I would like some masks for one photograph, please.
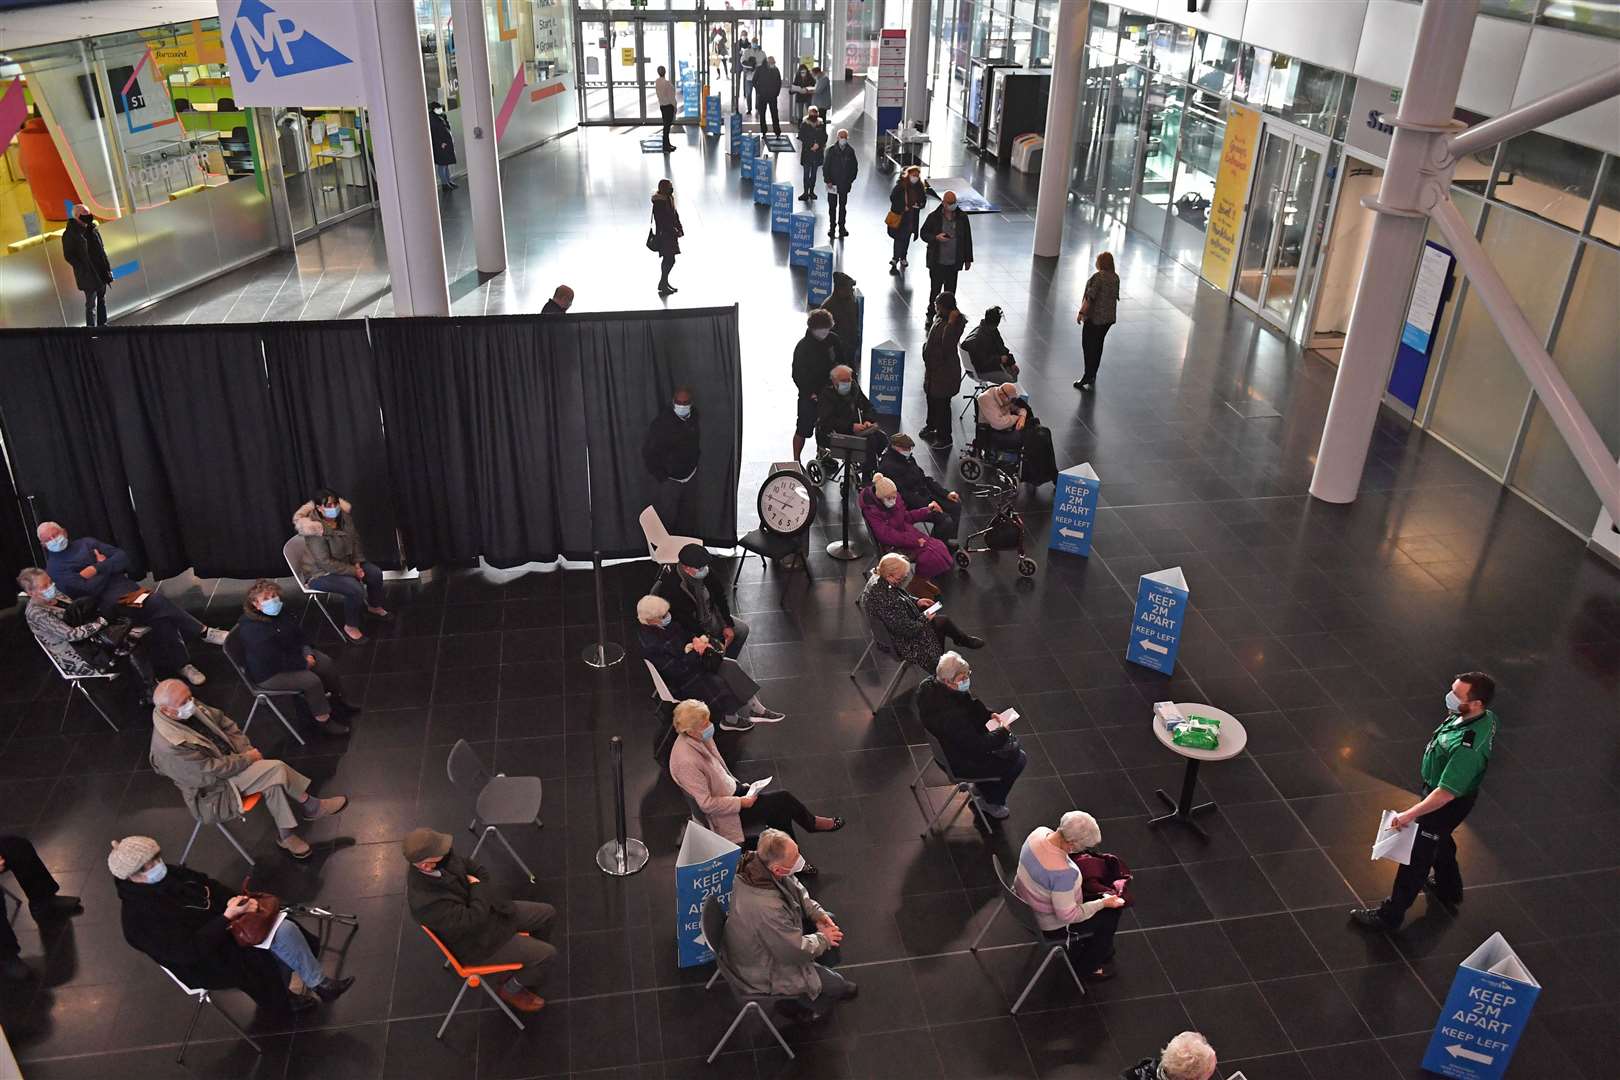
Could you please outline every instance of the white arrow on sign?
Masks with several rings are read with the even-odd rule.
[[[1168,648],[1157,644],[1146,638],[1139,640],[1139,645],[1144,649],[1164,655],[1168,654]]]
[[[1066,528],[1059,528],[1060,535],[1075,539],[1081,539],[1085,538],[1086,533],[1079,531],[1073,530]]]
[[[1492,1056],[1465,1049],[1459,1044],[1453,1044],[1446,1047],[1446,1052],[1455,1058],[1460,1058],[1489,1066],[1494,1060]]]

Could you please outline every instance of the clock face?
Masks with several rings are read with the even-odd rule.
[[[762,527],[778,534],[797,534],[809,525],[813,516],[814,505],[808,485],[802,476],[791,472],[779,472],[768,477],[759,492],[758,506]]]

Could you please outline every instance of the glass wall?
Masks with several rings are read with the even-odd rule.
[[[935,78],[945,87],[947,108],[960,115],[971,115],[974,98],[973,61],[1030,69],[1049,68],[1051,64],[1050,27],[1056,16],[1056,0],[939,0],[934,9]]]

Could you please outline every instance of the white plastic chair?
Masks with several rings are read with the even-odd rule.
[[[641,513],[638,519],[647,542],[650,557],[660,566],[677,564],[681,549],[690,544],[701,544],[701,540],[693,537],[670,535],[655,507],[649,505]]]
[[[116,680],[121,673],[117,671],[112,672],[81,675],[70,674],[63,668],[57,658],[43,642],[36,638],[36,642],[45,653],[61,678],[69,682],[72,688],[78,690],[115,732],[121,730],[118,725],[96,701],[83,684],[88,680]]]
[[[674,704],[676,700],[652,662],[644,659],[646,665],[652,680],[656,695],[665,703]]]
[[[262,1048],[229,1014],[212,999],[210,990],[194,988],[187,985],[166,967],[159,965],[160,969],[186,994],[195,999],[196,1005],[176,1059],[176,1063],[183,1063],[185,1054],[201,1013],[205,1005],[212,1005],[231,1027],[261,1056],[264,1052]]]
[[[307,546],[302,535],[295,535],[284,544],[283,554],[289,569],[303,594],[314,599],[315,605],[335,631],[339,639],[345,643],[353,643],[326,607],[323,598],[331,594],[325,590],[314,589],[309,586],[309,567]]]

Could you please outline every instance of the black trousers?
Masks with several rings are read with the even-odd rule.
[[[896,262],[907,258],[908,249],[913,237],[915,223],[903,217],[901,224],[891,233],[893,240],[892,260]]]
[[[848,188],[836,189],[829,184],[827,188],[829,233],[835,229],[844,230],[848,203]]]
[[[185,642],[202,640],[205,628],[202,623],[161,594],[153,593],[139,606],[117,604],[116,598],[111,598],[99,605],[100,612],[110,619],[127,618],[137,625],[151,628],[138,647],[159,677],[176,677],[182,667],[190,662]]]
[[[675,264],[676,256],[672,255],[664,255],[661,261],[661,275],[659,285],[662,287],[668,285],[669,274]]]
[[[956,538],[960,528],[961,504],[952,502],[943,498],[937,500],[925,492],[901,492],[906,504],[910,508],[925,507],[931,502],[937,501],[942,509],[938,512],[933,513],[926,519],[933,527],[933,535],[943,540]]]
[[[796,796],[785,790],[760,792],[753,806],[740,810],[740,821],[745,830],[758,826],[777,829],[793,836],[795,823],[807,831],[814,831],[815,817]],[[740,783],[737,794],[746,794],[746,787]]]
[[[934,317],[934,302],[940,292],[947,291],[956,294],[960,267],[929,267],[930,283],[928,305],[925,320],[930,325]]]
[[[818,165],[805,162],[802,166],[802,189],[801,194],[812,194],[815,190]]]
[[[1008,795],[1017,779],[1027,766],[1027,753],[1020,748],[1015,756],[1000,763],[999,777],[996,781],[978,783],[974,785],[982,798],[993,804],[1006,805]],[[988,771],[976,768],[973,772],[984,772],[989,775]]]
[[[951,395],[939,396],[926,395],[926,416],[925,429],[938,434],[948,436],[952,434],[951,406],[953,399]]]
[[[1466,819],[1477,798],[1472,795],[1454,799],[1438,809],[1415,820],[1418,828],[1409,864],[1398,867],[1390,896],[1379,907],[1380,916],[1391,929],[1398,927],[1432,871],[1441,897],[1453,902],[1461,899],[1463,888],[1452,832]],[[1424,790],[1425,797],[1432,788]]]
[[[675,114],[675,105],[661,105],[660,109],[662,120],[662,141],[664,146],[671,146],[671,130]]]
[[[1112,959],[1115,951],[1113,942],[1123,909],[1104,907],[1089,919],[1064,929],[1044,932],[1049,941],[1068,940],[1067,951],[1071,962],[1082,976]]]
[[[1104,340],[1112,324],[1098,324],[1088,321],[1083,324],[1082,333],[1082,345],[1084,357],[1084,373],[1081,381],[1088,384],[1094,381],[1101,362]]]
[[[105,288],[84,292],[85,303],[86,326],[105,326],[108,322],[105,301]]]
[[[780,124],[778,112],[778,103],[775,97],[768,98],[761,94],[756,101],[758,120],[762,135],[765,129],[765,117],[768,109],[771,117],[773,132],[777,137],[781,135]]]
[[[4,834],[0,839],[0,859],[4,860],[5,870],[11,874],[24,893],[31,907],[46,903],[59,892],[59,886],[39,857],[35,848],[26,838]],[[0,959],[12,959],[20,954],[20,945],[11,926],[9,917],[0,917]]]

